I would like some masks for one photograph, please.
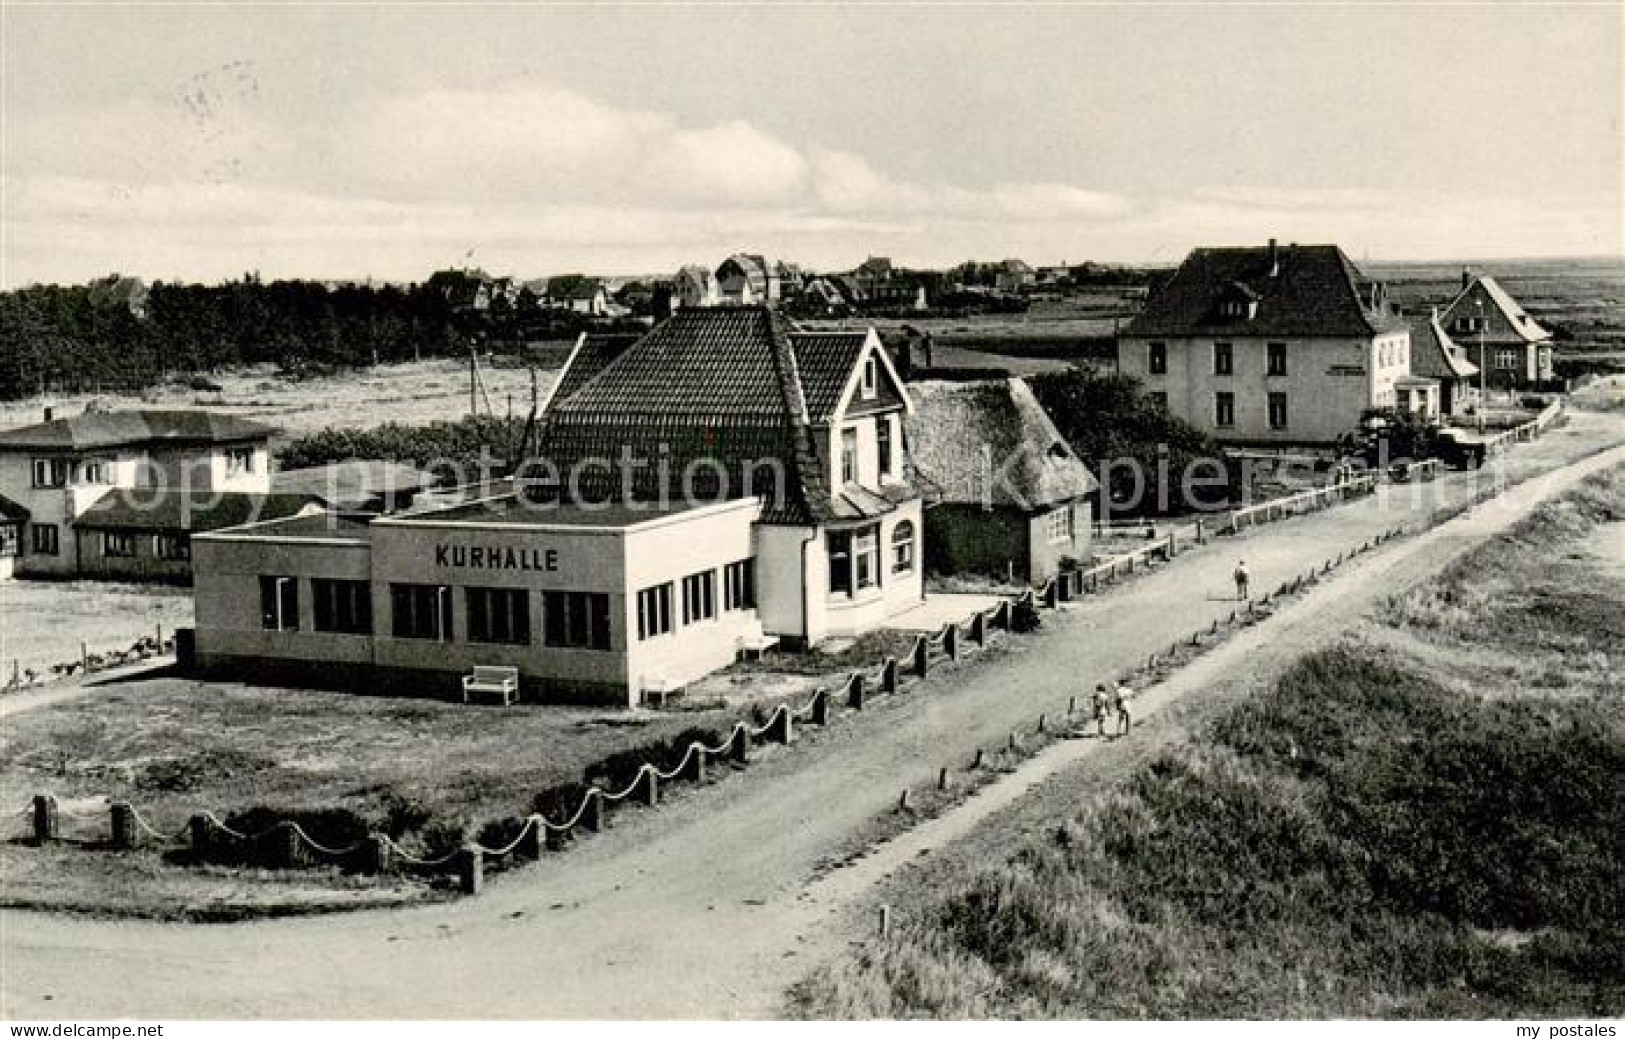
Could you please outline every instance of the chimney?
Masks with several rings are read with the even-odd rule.
[[[1469,268],[1464,266],[1461,271],[1461,287],[1463,291],[1469,288],[1472,282],[1472,274]]]
[[[43,411],[43,421],[50,422],[54,419],[54,410],[51,406],[46,406]]]
[[[1268,241],[1269,273],[1271,277],[1277,276],[1279,272],[1279,256],[1277,244],[1277,240],[1272,237]]]

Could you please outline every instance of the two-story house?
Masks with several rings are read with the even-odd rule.
[[[90,412],[58,419],[47,410],[43,423],[0,431],[0,493],[25,511],[15,568],[18,575],[72,575],[101,572],[100,557],[138,558],[142,555],[170,553],[184,562],[186,528],[147,529],[140,537],[97,537],[88,542],[76,535],[80,519],[115,499],[128,508],[166,515],[174,499],[234,495],[264,495],[269,489],[269,440],[275,429],[256,422],[205,411],[156,411]]]
[[[1483,370],[1489,389],[1508,390],[1524,389],[1553,379],[1552,350],[1552,333],[1541,325],[1491,276],[1474,274],[1464,269],[1461,276],[1461,291],[1445,308],[1440,317],[1441,325]]]
[[[1410,372],[1410,328],[1380,284],[1365,277],[1336,245],[1277,246],[1273,239],[1267,247],[1199,248],[1190,253],[1172,278],[1149,297],[1143,310],[1118,334],[1117,369],[1139,381],[1148,394],[1197,428],[1227,443],[1262,445],[1327,445],[1356,427],[1365,409],[1397,407],[1400,383],[1412,394],[1427,394]]]
[[[781,299],[782,285],[778,266],[770,262],[760,255],[739,253],[729,257],[715,271],[716,293],[718,302],[732,304],[777,304]]]

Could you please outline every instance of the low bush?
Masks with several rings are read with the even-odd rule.
[[[1017,633],[1029,633],[1038,629],[1042,624],[1042,618],[1034,601],[1029,598],[1023,598],[1015,601],[1011,607],[1010,616],[1010,629]]]
[[[588,792],[589,787],[582,783],[570,781],[547,788],[537,794],[533,800],[533,810],[555,825],[563,825],[575,816]]]

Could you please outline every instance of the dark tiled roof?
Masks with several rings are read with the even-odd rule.
[[[843,391],[867,341],[867,332],[839,332],[813,333],[797,332],[790,337],[801,375],[810,418],[815,423],[827,422],[838,406]]]
[[[680,498],[685,471],[693,496],[706,500],[743,495],[748,473],[753,494],[768,494],[764,522],[797,523],[839,518],[810,428],[833,404],[856,362],[856,344],[841,336],[802,338],[783,317],[760,305],[683,309],[583,378],[566,369],[544,419],[541,451],[558,473],[572,475],[586,498],[610,498],[624,494],[620,462],[624,450],[640,464],[631,468],[631,495],[640,498]],[[782,489],[774,492],[774,472],[783,473]],[[589,459],[600,459],[611,467],[582,465]]]
[[[931,501],[1037,509],[1081,498],[1095,490],[1098,484],[1082,461],[1077,458],[1024,381],[1014,378],[983,382],[919,382],[910,387],[915,410],[906,423],[910,464]]]
[[[1192,251],[1172,278],[1148,298],[1145,309],[1122,332],[1135,336],[1237,335],[1242,336],[1363,336],[1405,328],[1404,321],[1387,308],[1370,306],[1370,282],[1336,245],[1289,245],[1277,249],[1278,269],[1272,276],[1269,247],[1201,248]],[[1251,318],[1223,316],[1219,301],[1237,296],[1238,288],[1249,298],[1257,298],[1257,313]]]
[[[1464,304],[1474,297],[1474,287],[1479,287],[1501,313],[1505,322],[1521,340],[1527,343],[1544,342],[1552,338],[1552,333],[1539,324],[1493,276],[1479,275],[1446,307],[1444,315],[1447,320],[1465,315],[1472,316],[1474,312]],[[1458,306],[1462,307],[1461,313],[1456,313]]]
[[[575,350],[558,377],[550,396],[551,400],[563,400],[572,395],[641,338],[634,334],[593,334],[583,333]]]
[[[313,496],[301,494],[278,494],[159,491],[139,488],[121,488],[110,491],[92,505],[74,521],[75,528],[200,532],[291,516],[317,503]]]
[[[15,522],[26,521],[30,515],[28,508],[0,494],[0,519]]]
[[[165,411],[91,412],[0,432],[0,448],[48,448],[82,450],[153,443],[192,444],[216,444],[267,439],[277,432],[273,427],[233,416],[202,410],[181,410]]]
[[[1441,325],[1438,316],[1412,318],[1411,331],[1410,364],[1412,373],[1419,376],[1441,379],[1466,378],[1478,374],[1478,367],[1465,359]]]

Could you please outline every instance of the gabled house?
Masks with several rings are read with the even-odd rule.
[[[906,389],[874,332],[804,333],[767,307],[724,306],[678,313],[632,344],[587,337],[565,368],[543,418],[540,453],[560,479],[575,479],[574,497],[600,500],[755,499],[761,504],[754,523],[758,572],[776,575],[757,590],[761,622],[770,633],[806,643],[869,630],[886,617],[916,605],[923,594],[917,560],[921,504],[903,469],[903,418],[911,407]],[[624,458],[630,465],[601,471],[589,462]]]
[[[214,530],[293,516],[323,513],[323,505],[317,496],[297,493],[265,493],[169,492],[154,496],[138,488],[120,488],[108,492],[76,518],[72,530],[79,562],[77,576],[104,580],[186,582],[192,577],[192,537]]]
[[[577,274],[570,274],[549,279],[545,296],[547,305],[553,308],[591,316],[604,316],[609,312],[610,301],[608,293],[602,280]]]
[[[1397,407],[1399,380],[1410,379],[1410,327],[1381,285],[1365,277],[1336,245],[1278,246],[1273,241],[1266,247],[1203,248],[1192,251],[1173,276],[1148,298],[1143,310],[1118,334],[1118,371],[1139,380],[1148,394],[1200,430],[1228,443],[1265,445],[1330,445],[1357,426],[1365,409]],[[1409,392],[1422,391],[1420,385],[1406,384]]]
[[[1474,351],[1474,357],[1485,367],[1488,385],[1493,389],[1511,390],[1524,389],[1553,379],[1552,354],[1552,333],[1541,325],[1492,277],[1462,270],[1462,290],[1446,307],[1440,318],[1443,327],[1457,342]]]
[[[1477,395],[1475,380],[1479,373],[1479,367],[1468,359],[1466,350],[1446,332],[1436,308],[1426,317],[1412,317],[1411,322],[1411,368],[1413,375],[1435,381],[1438,386],[1438,415],[1447,418],[1460,415],[1476,405]],[[1399,399],[1395,405],[1404,410],[1414,410],[1414,402],[1408,399]]]
[[[276,430],[260,423],[202,410],[91,412],[57,419],[48,411],[44,422],[0,432],[0,492],[27,512],[16,569],[18,575],[74,575],[92,568],[102,552],[99,541],[90,559],[81,559],[81,542],[72,532],[76,522],[95,504],[120,489],[131,490],[149,509],[162,510],[168,497],[195,494],[265,494],[269,488],[269,439]]]
[[[731,304],[776,304],[781,300],[782,288],[777,265],[770,263],[762,255],[740,253],[727,258],[715,271],[719,302]]]
[[[713,306],[720,301],[719,291],[715,275],[710,269],[697,265],[683,266],[677,273],[673,293],[673,301],[677,308],[687,308]]]
[[[1063,560],[1087,560],[1093,521],[1092,498],[1099,484],[1073,452],[1023,380],[1010,378],[975,382],[924,381],[908,386],[916,408],[908,419],[906,436],[911,473],[925,500],[925,563],[931,573],[984,573],[1011,580],[1043,581],[1059,570]]]

